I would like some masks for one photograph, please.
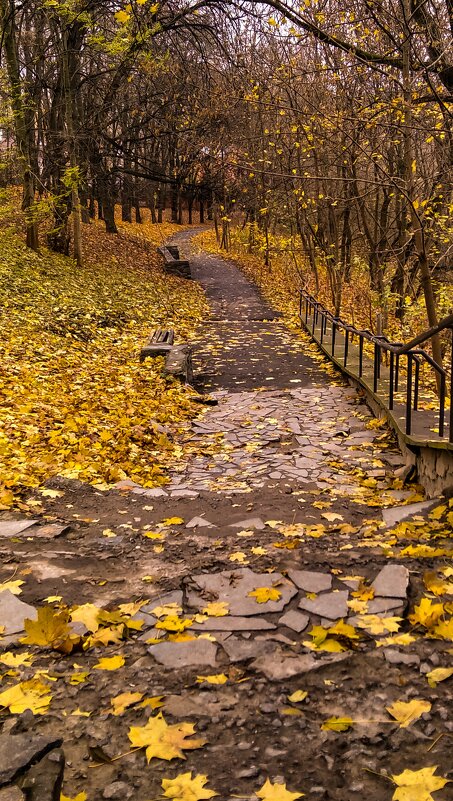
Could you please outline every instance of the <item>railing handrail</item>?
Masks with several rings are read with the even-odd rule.
[[[333,314],[305,289],[299,289],[301,323],[303,322],[302,307],[305,301],[305,324],[313,337],[323,347],[323,340],[327,333],[327,324],[331,325],[331,350],[326,352],[329,357],[339,365],[338,358],[335,354],[336,331],[340,330],[344,331],[344,352],[342,356],[343,368],[346,370],[350,344],[356,336],[359,340],[357,378],[362,384],[365,367],[364,356],[364,340],[374,345],[371,363],[373,372],[372,387],[375,397],[379,397],[379,384],[385,378],[382,374],[382,351],[390,352],[390,362],[383,392],[389,396],[386,407],[389,411],[393,410],[399,383],[400,357],[407,357],[405,414],[406,418],[406,434],[410,436],[412,428],[412,411],[419,411],[419,393],[420,369],[424,362],[436,372],[439,396],[438,402],[438,436],[444,438],[447,380],[449,372],[437,363],[431,354],[418,346],[442,331],[449,329],[452,335],[452,358],[450,378],[450,394],[453,398],[453,314],[446,316],[436,325],[406,343],[392,342],[384,334],[374,334],[367,329],[358,329]],[[449,442],[453,444],[453,402],[450,406]],[[316,339],[315,330],[318,325],[318,315],[321,319],[320,330],[320,340]],[[308,325],[308,311],[310,307],[311,311],[310,329]]]
[[[300,289],[300,294],[310,299],[332,322],[336,323],[347,331],[358,336],[362,336],[369,341],[390,352],[397,356],[406,354],[418,345],[423,343],[442,331],[448,328],[453,329],[453,314],[446,316],[435,326],[422,333],[407,343],[400,343],[390,342],[386,336],[382,335],[376,335],[367,329],[358,329],[332,314],[322,303],[304,289]],[[446,376],[447,372],[425,351],[421,349],[417,349],[418,354],[423,356],[431,365],[435,369],[440,373]]]

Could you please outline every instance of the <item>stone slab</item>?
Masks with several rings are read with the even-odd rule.
[[[404,607],[404,603],[402,603],[401,599],[387,598],[376,598],[368,602],[368,614],[381,614],[390,613],[394,616],[398,612],[403,611]]]
[[[305,598],[299,601],[299,608],[311,613],[324,617],[330,620],[337,620],[341,618],[345,618],[348,614],[348,608],[347,603],[349,595],[347,591],[337,591],[321,595],[314,599]]]
[[[198,589],[189,589],[187,596],[188,605],[202,611],[208,601],[221,601],[227,603],[231,616],[253,616],[281,611],[297,592],[294,586],[279,573],[265,574],[258,574],[247,568],[211,574],[199,574],[192,577],[191,581]],[[280,600],[259,604],[254,597],[250,597],[248,593],[260,587],[271,587],[275,585],[281,594]]]
[[[435,500],[430,500],[401,506],[396,506],[382,510],[382,517],[387,527],[393,527],[403,520],[416,514],[418,514],[433,507],[438,502]]]
[[[62,745],[62,740],[58,738],[51,738],[43,736],[37,736],[32,733],[28,732],[26,733],[12,734],[6,733],[0,735],[0,787],[12,782],[17,777],[27,770],[31,764],[41,759],[52,750],[58,748]]]
[[[68,525],[52,524],[46,524],[41,526],[35,526],[29,529],[24,532],[24,536],[36,538],[54,539],[58,537],[70,528]]]
[[[4,634],[6,636],[18,633],[24,631],[24,620],[27,618],[34,620],[37,618],[37,610],[32,606],[23,602],[8,590],[4,590],[0,595],[0,626],[5,626]]]
[[[0,520],[0,537],[13,537],[18,535],[27,529],[39,523],[39,520],[33,520],[24,519],[20,520]]]
[[[193,517],[186,525],[187,529],[203,527],[214,527],[214,525],[207,520],[202,517]]]
[[[375,596],[398,598],[406,598],[409,581],[409,571],[405,566],[396,564],[388,564],[381,570],[372,583],[375,592]]]
[[[252,631],[275,630],[276,626],[262,617],[255,618],[251,617],[235,617],[229,615],[221,617],[210,617],[202,623],[196,623],[189,627],[193,630],[203,631]]]
[[[330,589],[332,585],[332,578],[331,574],[326,574],[321,572],[300,570],[288,570],[288,576],[298,588],[310,592],[319,593]]]
[[[258,641],[253,639],[247,640],[237,637],[232,636],[222,643],[222,647],[228,657],[229,661],[233,663],[255,659],[268,651],[273,650],[275,646],[267,641]]]
[[[310,654],[294,655],[290,653],[286,653],[277,647],[273,652],[264,654],[251,663],[251,667],[258,672],[263,673],[270,681],[281,681],[296,676],[318,670],[335,662],[342,661],[350,656],[349,654],[342,654],[316,659]]]
[[[251,519],[246,519],[235,523],[229,524],[229,527],[243,529],[248,529],[263,530],[265,527],[265,523],[259,518],[249,518]]]
[[[216,668],[216,659],[218,647],[209,640],[198,638],[198,639],[180,642],[164,642],[152,645],[147,649],[149,654],[160,664],[169,668],[175,669],[206,665],[214,669]]]
[[[306,629],[309,623],[309,616],[302,613],[296,610],[289,610],[278,621],[280,625],[286,626],[299,633]]]

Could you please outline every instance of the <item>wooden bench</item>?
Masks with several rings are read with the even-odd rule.
[[[158,253],[164,258],[164,269],[166,273],[188,279],[192,278],[189,260],[181,259],[177,246],[171,245],[156,248]]]
[[[189,343],[174,345],[174,333],[173,329],[159,329],[153,331],[146,345],[140,350],[140,359],[141,364],[147,357],[166,356],[165,369],[165,373],[173,376],[187,383],[192,384],[193,380],[192,354],[193,346]]]
[[[140,362],[143,362],[147,357],[166,356],[173,346],[174,340],[174,331],[171,329],[163,329],[159,328],[154,330],[148,340],[147,344],[140,350]]]

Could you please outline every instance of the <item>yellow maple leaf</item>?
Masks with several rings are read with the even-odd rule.
[[[268,778],[260,790],[256,792],[257,797],[265,801],[294,801],[298,798],[304,796],[304,793],[295,792],[291,792],[286,788],[286,784],[276,783],[272,784]]]
[[[428,598],[425,597],[421,599],[419,606],[415,606],[414,611],[409,617],[410,622],[414,624],[420,624],[426,628],[431,628],[435,626],[444,613],[444,605],[439,603],[434,603]]]
[[[374,635],[376,635],[388,632],[398,632],[400,624],[402,617],[392,617],[382,618],[377,615],[369,614],[361,614],[357,623],[358,626],[365,629]]]
[[[122,715],[127,708],[141,701],[143,697],[143,693],[137,692],[134,693],[130,692],[125,692],[111,698],[111,705],[113,708],[113,715],[117,716]]]
[[[322,517],[328,521],[331,522],[338,520],[342,521],[343,519],[342,515],[332,512],[326,512],[321,514],[321,518]]]
[[[87,801],[88,795],[83,791],[74,796],[75,797],[69,797],[65,795],[62,792],[60,795],[60,801]]]
[[[69,678],[69,682],[70,684],[75,686],[77,685],[85,682],[89,674],[89,671],[82,671],[77,673],[73,673]]]
[[[158,715],[149,719],[144,727],[131,727],[128,734],[130,741],[134,747],[146,748],[146,755],[148,763],[153,758],[168,760],[178,758],[185,759],[184,750],[201,748],[207,741],[201,738],[190,740],[186,739],[195,733],[195,728],[193,724],[184,722],[170,725],[164,719],[162,713],[158,713]]]
[[[0,583],[0,592],[8,590],[14,595],[18,595],[22,593],[21,587],[25,582],[21,580],[13,580],[11,581],[7,581],[3,583]]]
[[[343,618],[336,623],[328,629],[329,634],[345,637],[352,640],[356,639],[360,639],[361,635],[351,624],[345,623]]]
[[[53,499],[55,499],[63,496],[64,492],[62,491],[50,489],[42,489],[41,488],[40,493],[43,497],[47,497]]]
[[[203,614],[208,616],[219,617],[225,616],[229,614],[229,605],[225,602],[209,602],[202,610]]]
[[[405,646],[410,644],[418,638],[408,633],[403,633],[383,638],[376,642],[376,647],[387,646]]]
[[[423,577],[424,584],[427,590],[437,596],[440,596],[446,594],[453,594],[453,582],[446,581],[445,579],[440,579],[435,572],[426,572]]]
[[[229,561],[243,563],[247,563],[247,558],[245,553],[243,552],[235,552],[229,555]]]
[[[120,10],[114,14],[115,18],[120,24],[124,24],[127,23],[130,18],[130,14],[124,10]]]
[[[183,612],[182,608],[179,604],[175,603],[171,603],[160,606],[157,606],[150,610],[152,614],[156,617],[178,616]]]
[[[390,706],[385,708],[389,713],[399,724],[401,728],[405,728],[415,721],[423,714],[431,710],[431,703],[423,700],[412,699],[410,702],[396,701]]]
[[[257,555],[259,556],[264,555],[267,553],[266,549],[261,546],[256,546],[251,548],[251,551],[253,555]]]
[[[308,692],[306,691],[300,690],[296,690],[290,695],[288,695],[288,700],[293,703],[297,703],[302,701],[308,696]]]
[[[204,676],[197,676],[197,682],[200,683],[204,683],[204,682],[215,685],[219,685],[224,684],[228,681],[228,677],[223,673],[219,674],[215,674]]]
[[[39,678],[32,679],[15,685],[0,693],[0,707],[7,707],[12,714],[20,714],[29,708],[35,714],[42,714],[46,713],[52,697],[49,693],[48,685],[44,684]]]
[[[266,603],[270,601],[278,601],[281,597],[281,592],[274,587],[259,587],[254,590],[249,592],[247,596],[254,597],[257,603]]]
[[[74,622],[82,622],[90,632],[96,632],[100,625],[99,618],[100,608],[90,603],[79,606],[77,606],[71,610],[71,620]]]
[[[33,656],[31,653],[25,652],[18,654],[14,654],[11,652],[6,652],[0,655],[0,663],[12,668],[18,667],[23,665],[30,666],[33,660]]]
[[[431,687],[435,687],[439,683],[450,678],[453,674],[453,668],[436,668],[428,672],[426,675],[428,682]]]
[[[124,666],[125,662],[124,656],[119,655],[111,657],[106,657],[100,658],[98,663],[92,667],[95,669],[111,671],[116,670]]]
[[[152,709],[156,709],[161,707],[164,705],[163,698],[166,696],[157,696],[145,698],[140,705],[142,707],[149,707]]]
[[[201,801],[201,799],[209,799],[219,794],[205,787],[208,780],[207,776],[198,774],[192,778],[191,771],[177,776],[171,779],[163,779],[162,782],[163,795],[167,798],[175,799],[173,801]]]
[[[347,731],[353,725],[354,721],[349,717],[337,717],[333,716],[322,723],[321,728],[323,730],[330,730],[340,732]]]
[[[431,630],[430,635],[434,637],[449,640],[453,640],[453,617],[446,621],[441,621]]]
[[[449,780],[439,777],[433,776],[438,766],[431,766],[415,771],[407,769],[400,774],[391,777],[397,787],[392,797],[393,801],[434,801],[431,794],[437,790],[442,789]]]
[[[158,621],[155,626],[158,629],[160,629],[175,633],[182,632],[193,624],[193,619],[186,619],[180,618],[175,615],[170,615],[161,620]]]
[[[80,641],[80,637],[71,633],[68,623],[69,614],[66,610],[56,611],[49,606],[37,608],[37,620],[25,619],[24,626],[27,636],[19,640],[24,644],[36,645],[50,647],[64,653],[70,653],[73,649]]]
[[[169,527],[175,525],[180,525],[184,523],[184,519],[180,517],[171,517],[163,520],[162,521],[160,525],[164,526],[165,527]]]

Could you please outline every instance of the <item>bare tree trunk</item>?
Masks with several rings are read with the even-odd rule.
[[[412,11],[411,0],[404,0],[404,14],[406,26],[406,36],[403,45],[403,93],[405,113],[403,131],[405,178],[405,188],[413,237],[416,249],[429,326],[434,328],[438,323],[436,304],[427,257],[423,222],[415,207],[414,176],[416,166],[413,153],[412,130],[413,119],[412,106],[412,97],[410,73],[410,47],[411,41],[409,23]],[[440,339],[436,334],[431,341],[434,360],[442,367],[442,355]],[[436,374],[439,384],[439,376]]]
[[[39,249],[38,224],[34,217],[35,193],[33,172],[31,164],[32,140],[32,132],[26,123],[26,105],[28,101],[24,96],[22,87],[17,49],[16,32],[16,10],[14,0],[0,0],[0,12],[1,26],[3,33],[3,45],[7,70],[11,91],[11,101],[13,112],[15,134],[22,174],[23,188],[23,195],[22,208],[25,214],[26,226],[26,245],[35,251]]]

